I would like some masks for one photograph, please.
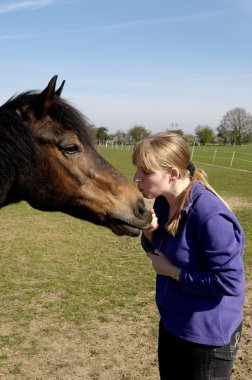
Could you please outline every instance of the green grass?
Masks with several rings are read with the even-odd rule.
[[[5,303],[5,308],[1,308],[0,313],[1,320],[18,322],[24,324],[29,324],[39,310],[40,315],[50,315],[56,318],[70,319],[79,324],[91,320],[94,316],[101,320],[106,320],[108,312],[124,313],[125,318],[131,318],[132,310],[124,308],[130,300],[143,294],[135,304],[136,311],[140,303],[143,307],[151,300],[147,293],[152,291],[154,285],[152,271],[146,263],[140,247],[138,239],[123,237],[119,238],[106,229],[57,213],[43,213],[31,209],[25,202],[18,205],[11,205],[1,210],[1,228],[2,232],[0,266],[1,286],[1,296]]]
[[[12,205],[0,210],[1,216],[0,268],[1,286],[1,296],[6,300],[6,307],[0,311],[1,316],[10,320],[16,319],[27,323],[37,313],[37,304],[43,302],[41,313],[48,313],[48,309],[56,317],[73,319],[77,323],[82,323],[91,318],[94,312],[101,320],[106,318],[106,313],[112,308],[113,312],[124,313],[126,317],[138,311],[139,305],[144,308],[153,296],[147,296],[153,289],[153,273],[147,264],[138,239],[126,237],[117,237],[107,229],[74,219],[60,213],[43,213],[33,209],[24,202],[17,205]],[[252,174],[201,164],[197,165],[206,171],[210,182],[223,197],[234,197],[251,204]],[[104,149],[102,153],[108,160],[116,166],[132,181],[135,169],[131,163],[131,152]],[[250,268],[252,261],[251,257],[252,243],[250,227],[252,219],[252,211],[250,207],[234,209],[247,235],[245,254],[245,265]],[[136,297],[139,301],[131,303],[133,309],[124,310],[127,303]],[[52,295],[52,300],[41,301],[44,294]]]
[[[196,146],[193,151],[193,161],[197,161],[206,163],[239,169],[247,170],[252,171],[252,146],[218,146],[219,147],[213,146],[205,146],[198,147]]]
[[[200,146],[190,147],[192,154],[192,160],[198,162],[216,165],[226,167],[230,167],[238,169],[247,170],[252,172],[252,145],[248,146]],[[132,153],[132,147],[126,146],[116,148],[116,146],[112,147],[105,148],[105,146],[99,146],[98,149],[102,154],[109,157],[112,161],[117,163],[118,168],[120,167],[121,171],[128,173],[128,168],[126,162],[130,162],[130,157]],[[120,153],[120,163],[116,158]],[[130,152],[126,150],[130,148]]]
[[[246,172],[241,166],[240,170],[223,166],[223,167],[215,165],[209,161],[210,165],[208,163],[206,159],[206,152],[205,155],[205,161],[194,161],[196,167],[204,170],[207,174],[208,179],[210,183],[217,191],[222,196],[228,200],[231,198],[236,198],[241,203],[250,204],[251,207],[239,207],[234,209],[237,216],[244,229],[246,236],[245,261],[250,271],[252,264],[252,239],[251,235],[252,215],[252,171]],[[103,147],[100,147],[99,151],[107,160],[119,168],[126,176],[129,180],[133,181],[135,169],[131,162],[131,152],[125,150],[107,149]],[[252,146],[247,147],[235,147],[240,152],[252,155]],[[207,148],[211,153],[217,148],[215,147],[196,147],[203,152]],[[233,151],[234,147],[222,147],[229,152]]]
[[[134,167],[131,160],[132,150],[128,151],[126,149],[120,150],[102,147],[98,147],[99,153],[101,154],[119,170],[130,180],[133,181],[134,169]]]
[[[94,329],[98,322],[102,325],[115,320],[131,325],[143,320],[145,326],[149,326],[148,331],[139,329],[139,338],[156,341],[157,329],[157,314],[154,302],[155,277],[152,269],[141,248],[139,238],[117,237],[107,229],[84,222],[59,213],[43,213],[33,209],[27,203],[23,202],[16,205],[11,205],[0,210],[0,279],[1,283],[0,297],[3,307],[0,308],[0,320],[6,331],[1,335],[0,348],[5,349],[0,356],[0,366],[8,362],[9,373],[23,379],[22,357],[36,357],[45,349],[40,346],[40,338],[50,339],[60,333],[58,322],[75,325],[80,332]],[[212,184],[221,195],[234,198],[251,205],[252,173],[241,172],[197,163],[197,165],[206,171]],[[246,233],[245,265],[248,274],[251,270],[252,239],[251,235],[252,215],[252,207],[240,207],[234,209]],[[104,156],[132,181],[135,169],[131,163],[131,151],[100,150]],[[27,335],[32,324],[40,320],[49,322],[41,325],[38,336],[31,334],[29,339]],[[17,358],[14,362],[11,357]]]

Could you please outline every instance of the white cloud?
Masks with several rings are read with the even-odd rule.
[[[44,7],[55,3],[58,1],[56,0],[29,0],[25,1],[16,1],[10,2],[3,4],[0,5],[0,13],[8,13],[17,11],[25,9],[36,8]]]
[[[0,35],[0,41],[15,40],[19,40],[35,38],[47,35],[44,33],[24,33],[22,34],[14,34],[4,35]]]
[[[114,24],[102,25],[98,26],[86,27],[85,30],[106,30],[123,29],[135,27],[143,27],[155,25],[159,25],[171,23],[192,22],[200,21],[202,20],[215,18],[223,15],[231,11],[223,10],[213,11],[197,13],[188,14],[188,15],[173,16],[162,18],[137,20],[119,23]]]

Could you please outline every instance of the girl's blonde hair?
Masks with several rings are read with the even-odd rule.
[[[178,230],[179,222],[181,218],[181,213],[185,205],[189,200],[191,189],[194,182],[199,181],[204,185],[204,187],[220,198],[225,205],[230,209],[229,205],[221,197],[211,186],[206,179],[207,175],[203,170],[195,169],[190,160],[190,151],[187,142],[181,135],[170,132],[160,132],[145,138],[136,144],[133,151],[132,161],[134,165],[140,167],[145,170],[148,171],[159,169],[169,172],[175,167],[179,170],[182,179],[188,177],[190,178],[190,184],[183,192],[180,205],[173,218],[167,223],[166,227],[168,232],[175,236]]]

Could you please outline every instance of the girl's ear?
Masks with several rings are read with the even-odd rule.
[[[172,168],[170,173],[172,181],[173,180],[180,178],[180,173],[178,169],[179,168],[173,167],[175,168]]]

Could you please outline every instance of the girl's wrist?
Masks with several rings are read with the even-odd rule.
[[[143,233],[146,239],[147,238],[150,242],[152,239],[153,231],[151,230],[146,229],[142,231],[144,232]]]
[[[174,267],[173,271],[172,269],[171,277],[175,280],[179,282],[181,281],[181,268],[178,267]]]

